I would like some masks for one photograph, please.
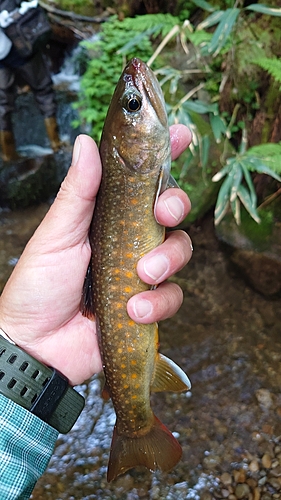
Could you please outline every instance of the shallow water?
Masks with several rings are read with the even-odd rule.
[[[280,498],[281,480],[281,392],[281,375],[280,300],[269,301],[248,287],[242,278],[234,274],[214,235],[212,220],[209,216],[200,226],[191,229],[194,246],[194,255],[189,265],[174,278],[183,287],[185,296],[183,306],[175,317],[160,324],[161,351],[182,366],[192,380],[192,392],[185,394],[160,394],[152,396],[152,406],[157,416],[173,431],[183,447],[183,458],[173,471],[166,474],[154,473],[141,469],[131,471],[109,485],[106,481],[106,471],[112,431],[115,417],[110,402],[104,403],[100,396],[101,378],[95,377],[78,389],[86,396],[86,406],[75,426],[67,436],[60,436],[54,454],[47,471],[38,483],[32,496],[33,499],[78,499],[133,500],[141,498],[169,500],[227,498],[258,498],[251,496],[235,496],[237,484],[249,488],[251,492],[258,488],[267,492],[259,498]],[[0,216],[0,274],[2,283],[7,278],[22,249],[47,209],[47,204],[21,212],[2,212]],[[270,456],[275,468],[263,468],[263,455]],[[227,486],[223,485],[224,474],[229,474],[232,479]],[[237,482],[236,475],[244,470],[244,482]],[[258,471],[251,471],[253,461],[258,464]],[[273,487],[271,474],[278,475]]]
[[[138,469],[128,472],[109,485],[106,481],[106,471],[112,432],[115,416],[110,402],[104,403],[100,396],[102,380],[99,375],[78,388],[86,396],[86,407],[69,435],[59,437],[55,451],[46,472],[37,485],[32,496],[32,500],[84,500],[88,499],[117,500],[175,500],[188,499],[201,500],[247,498],[251,500],[281,499],[281,392],[281,373],[280,300],[270,301],[254,291],[230,268],[228,259],[219,246],[214,234],[212,217],[208,216],[199,226],[193,226],[190,230],[194,245],[194,254],[190,264],[173,278],[184,289],[184,303],[175,317],[160,324],[160,350],[181,365],[192,381],[192,391],[186,394],[158,394],[152,396],[152,406],[157,416],[173,431],[183,447],[183,458],[172,472],[165,474]],[[25,245],[50,206],[46,203],[28,209],[17,211],[0,210],[0,287],[1,291]],[[26,95],[18,101],[19,112],[33,120],[38,136],[34,137],[31,129],[26,128],[26,138],[22,136],[21,123],[27,123],[26,118],[15,123],[18,145],[36,143],[43,147],[48,146],[42,119],[30,104],[30,96]],[[68,123],[72,118],[68,100],[60,103],[60,124],[62,135],[72,144],[77,132],[71,130]]]

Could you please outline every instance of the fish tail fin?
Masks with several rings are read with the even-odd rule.
[[[168,471],[176,465],[182,456],[182,447],[163,423],[153,415],[154,420],[151,429],[144,435],[140,434],[133,438],[122,435],[118,435],[116,424],[115,426],[112,440],[107,477],[108,482],[112,481],[119,475],[124,473],[128,470],[137,466],[144,466],[153,471],[157,469],[164,471]]]

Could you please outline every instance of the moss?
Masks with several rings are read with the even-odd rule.
[[[24,208],[47,200],[57,192],[61,179],[58,178],[58,169],[52,155],[34,159],[27,159],[17,163],[4,165],[0,169],[0,193],[1,205],[13,209]]]

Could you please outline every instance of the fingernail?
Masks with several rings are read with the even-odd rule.
[[[162,280],[160,279],[165,275],[169,268],[169,262],[166,256],[164,255],[158,255],[145,260],[144,265],[144,270],[148,277],[152,279],[157,282]]]
[[[136,299],[133,305],[133,309],[136,317],[139,318],[143,318],[151,314],[152,310],[152,307],[151,302],[145,299],[141,299],[141,300]]]
[[[184,214],[184,206],[181,200],[181,199],[176,196],[173,196],[164,201],[164,203],[168,211],[171,215],[176,221],[180,221],[182,218]]]
[[[74,165],[78,162],[80,154],[81,147],[81,143],[78,135],[77,137],[74,144],[72,159],[72,165]]]

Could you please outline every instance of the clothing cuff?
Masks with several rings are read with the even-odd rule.
[[[58,431],[22,407],[0,394],[0,475],[0,498],[4,498],[7,500],[18,498],[25,500],[29,498],[36,482],[46,469],[53,452],[56,440],[58,436]]]

